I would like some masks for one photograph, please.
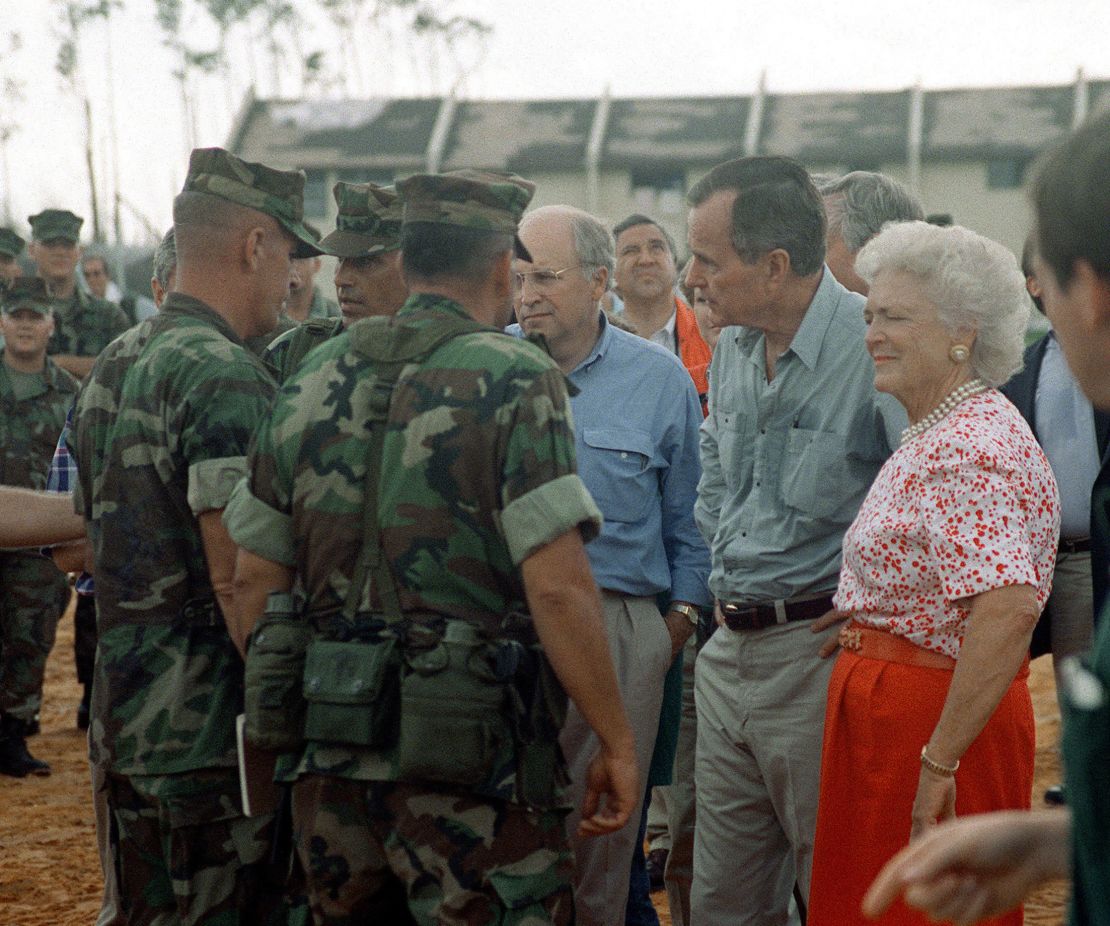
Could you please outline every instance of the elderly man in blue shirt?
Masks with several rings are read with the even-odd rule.
[[[520,236],[534,259],[514,261],[516,332],[543,335],[552,356],[578,392],[572,399],[579,473],[604,515],[603,532],[586,548],[594,576],[602,592],[608,637],[625,705],[634,732],[641,775],[646,775],[656,734],[666,671],[696,626],[699,607],[708,606],[709,552],[693,520],[699,471],[698,429],[702,418],[695,387],[680,362],[669,351],[610,325],[598,304],[608,285],[614,262],[612,236],[594,216],[567,206],[549,206],[530,213],[521,224]],[[576,859],[575,897],[579,926],[623,924],[631,860],[638,832],[634,820],[616,834],[594,839],[576,838],[577,816],[567,820]],[[597,750],[591,731],[572,706],[561,740],[570,768],[575,807],[582,792],[588,759]],[[666,614],[661,615],[655,601],[661,596],[670,601]]]

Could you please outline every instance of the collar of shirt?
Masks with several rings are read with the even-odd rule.
[[[815,369],[839,300],[838,284],[832,274],[825,267],[821,281],[791,342],[790,346],[784,354],[792,352],[811,371]],[[745,348],[745,352],[762,367],[766,363],[763,351],[764,335],[760,329],[739,326],[729,329],[734,335],[737,344]],[[758,345],[758,356],[755,349]]]
[[[167,316],[176,315],[189,317],[204,321],[215,328],[229,340],[243,346],[243,341],[236,333],[229,322],[205,302],[183,293],[173,292],[167,295],[160,311],[160,315]]]
[[[590,352],[570,373],[568,377],[574,377],[577,373],[585,371],[604,357],[612,342],[612,328],[604,312],[599,309],[598,313],[600,321],[600,334]]]
[[[673,353],[677,353],[676,346],[675,332],[676,326],[676,313],[672,313],[666,324],[661,328],[652,334],[649,340],[667,349]]]

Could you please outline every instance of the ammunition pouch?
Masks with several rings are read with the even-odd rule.
[[[248,739],[261,748],[282,752],[291,752],[299,749],[303,742],[305,711],[301,691],[306,649],[312,637],[312,627],[295,611],[292,595],[274,593],[269,596],[265,612],[250,636],[245,664],[245,683],[244,706],[246,721],[245,731]]]
[[[397,737],[398,691],[401,659],[398,640],[390,635],[376,642],[350,642],[316,639],[308,647],[304,669],[303,694],[306,703],[305,738],[316,742],[381,749],[391,746]]]
[[[566,718],[567,696],[539,645],[534,644],[521,649],[523,658],[517,670],[512,691],[516,703],[514,731],[517,747],[517,787],[522,801],[529,805],[543,808],[552,806],[559,793],[570,781],[558,738]]]
[[[473,624],[449,619],[443,639],[432,648],[408,654],[400,688],[400,733],[398,747],[398,777],[472,787],[489,782],[499,756],[510,754],[513,743],[507,680],[499,678],[496,669],[497,644],[480,638]]]

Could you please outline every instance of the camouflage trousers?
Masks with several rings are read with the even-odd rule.
[[[511,803],[398,782],[365,782],[311,774],[300,779],[293,788],[294,842],[307,878],[309,902],[316,926],[352,926],[365,923],[416,924],[423,926],[534,926],[573,924],[572,858],[565,835],[565,813],[538,812]]]
[[[238,774],[236,769],[206,769],[177,775],[124,777],[110,772],[107,782],[113,855],[117,870],[120,912],[127,924],[150,926],[282,926],[287,920],[282,888],[284,874],[268,862],[273,821],[271,816],[244,817],[240,809]]]
[[[20,552],[0,552],[0,711],[24,721],[32,721],[41,708],[43,679],[47,659],[55,639],[57,624],[68,600],[69,590],[66,578],[50,560],[36,553]]]

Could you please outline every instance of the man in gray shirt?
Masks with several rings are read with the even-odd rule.
[[[696,768],[697,814],[691,911],[693,924],[785,924],[791,888],[797,883],[803,905],[809,888],[826,692],[834,640],[813,636],[839,622],[830,600],[838,581],[842,537],[907,419],[894,399],[874,392],[872,363],[864,347],[863,298],[843,288],[824,265],[825,215],[821,199],[804,169],[788,158],[758,156],[719,164],[690,191],[689,245],[694,257],[686,281],[706,293],[713,323],[736,326],[723,331],[710,370],[709,414],[702,430],[702,477],[695,514],[712,552],[711,587],[720,628],[699,655],[696,686],[698,729]]]

